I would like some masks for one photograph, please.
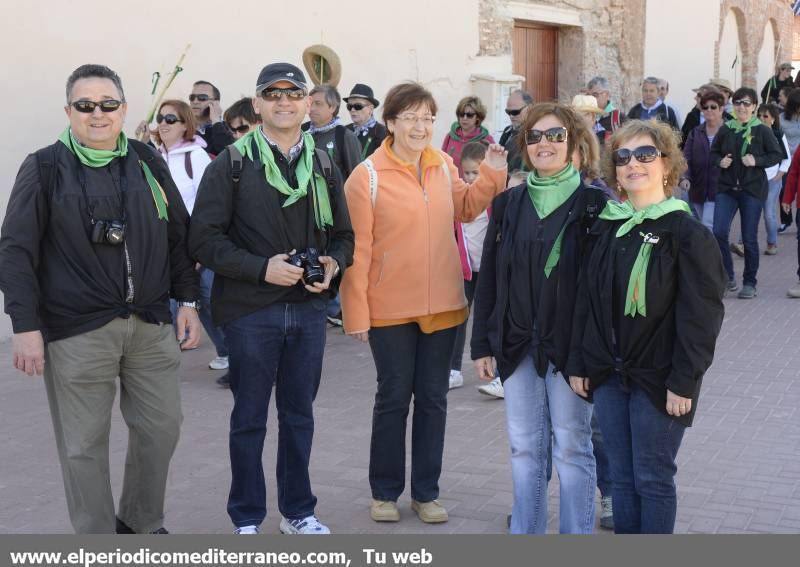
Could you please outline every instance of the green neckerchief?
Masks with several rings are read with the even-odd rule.
[[[114,158],[127,156],[128,151],[128,140],[123,131],[119,134],[116,150],[103,150],[93,149],[83,145],[75,139],[69,126],[60,134],[59,139],[85,166],[95,168],[103,167],[109,164]],[[138,160],[143,171],[152,195],[159,220],[168,220],[167,208],[168,204],[165,192],[153,175],[150,169],[144,161]]]
[[[488,130],[484,126],[479,126],[476,128],[477,134],[470,138],[463,137],[457,133],[457,132],[460,127],[458,120],[451,125],[450,134],[452,138],[456,141],[467,142],[478,141],[486,138],[489,134]]]
[[[741,150],[741,156],[745,156],[752,140],[752,128],[763,123],[754,115],[747,123],[742,123],[735,119],[732,119],[726,122],[726,126],[738,134],[739,133],[744,132],[743,139],[743,144]]]
[[[619,203],[609,200],[600,215],[601,219],[613,221],[625,220],[614,235],[618,238],[624,236],[646,219],[657,219],[667,214],[677,211],[682,211],[691,215],[691,209],[684,201],[670,197],[662,202],[651,205],[643,209],[636,211],[630,202]],[[640,247],[629,277],[624,315],[634,317],[638,314],[646,318],[646,281],[648,267],[653,245],[657,244],[659,240],[658,236],[640,232],[643,241]]]
[[[251,148],[251,140],[255,140],[261,162],[264,166],[266,180],[269,185],[288,197],[282,207],[288,207],[307,195],[307,189],[313,173],[316,182],[312,184],[318,206],[314,212],[317,227],[321,230],[333,225],[332,213],[326,179],[314,171],[313,162],[315,147],[312,135],[307,132],[302,133],[303,147],[302,155],[298,159],[295,171],[298,183],[298,187],[291,187],[282,174],[275,161],[274,155],[270,146],[260,129],[254,129],[233,144],[242,155],[254,161]]]
[[[580,185],[580,174],[571,162],[562,170],[553,176],[539,177],[535,171],[530,172],[527,179],[527,188],[529,196],[540,219],[544,219],[568,200]],[[561,245],[565,227],[562,227],[547,258],[544,270],[547,279],[560,259]]]
[[[602,116],[606,116],[613,112],[616,108],[610,100],[609,101],[606,106],[603,110],[603,112]]]

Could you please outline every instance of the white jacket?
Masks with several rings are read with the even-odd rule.
[[[168,150],[162,143],[158,150],[167,162],[172,177],[181,195],[187,210],[191,216],[198,188],[204,172],[211,160],[205,150],[206,144],[199,136],[195,136],[194,140],[190,142],[185,141]],[[187,162],[187,153],[189,157]],[[191,178],[189,173],[191,170]]]

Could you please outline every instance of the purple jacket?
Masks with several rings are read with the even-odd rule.
[[[710,145],[707,135],[706,124],[704,122],[690,131],[683,150],[688,166],[686,177],[690,180],[689,198],[692,203],[701,203],[715,200],[720,169],[718,165],[714,164],[710,155]]]

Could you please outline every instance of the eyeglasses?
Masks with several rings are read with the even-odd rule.
[[[296,101],[303,99],[307,96],[305,90],[300,88],[288,88],[268,87],[263,90],[260,95],[264,100],[276,102],[280,100],[283,95],[286,95],[288,99]]]
[[[471,119],[476,117],[478,113],[472,112],[463,112],[459,114],[458,115],[459,118],[464,118]]]
[[[435,116],[427,115],[419,116],[415,114],[411,113],[405,113],[397,116],[397,120],[408,123],[411,122],[415,123],[422,122],[422,126],[432,126],[435,120]]]
[[[526,132],[526,143],[529,145],[537,144],[541,142],[543,136],[552,143],[564,143],[567,139],[567,129],[564,127],[555,127],[544,131],[535,129],[531,129]]]
[[[71,103],[70,105],[77,111],[83,113],[93,113],[98,106],[103,113],[108,113],[113,112],[119,109],[123,103],[121,101],[113,99],[107,99],[100,102],[96,102],[88,100],[79,100]]]
[[[746,108],[748,108],[754,104],[749,100],[745,99],[741,99],[739,100],[734,100],[733,103],[734,106],[743,106]]]
[[[190,94],[188,98],[189,98],[190,103],[191,102],[197,101],[204,102],[211,100],[217,100],[219,99],[214,99],[210,96],[207,94]]]
[[[354,103],[350,104],[347,104],[346,107],[348,111],[360,111],[367,107],[368,105],[360,103]]]
[[[703,111],[713,110],[714,111],[719,109],[720,107],[716,105],[706,105],[701,107]]]
[[[235,133],[244,134],[248,132],[251,126],[247,124],[243,124],[237,127],[235,127],[229,124],[227,124],[229,129],[233,132]]]
[[[652,163],[656,158],[664,156],[660,150],[654,146],[650,145],[644,145],[631,150],[624,148],[619,149],[613,152],[613,161],[616,167],[624,166],[630,163],[632,156],[640,163]]]
[[[509,116],[517,116],[526,108],[524,107],[517,109],[510,110],[512,109],[505,109],[505,113]]]
[[[184,122],[179,117],[174,114],[169,114],[163,115],[159,113],[156,116],[156,123],[160,124],[165,121],[169,126],[178,122]]]

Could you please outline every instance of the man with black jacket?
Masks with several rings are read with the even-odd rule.
[[[771,77],[765,84],[761,92],[761,98],[763,103],[778,103],[778,96],[781,89],[785,87],[794,88],[794,81],[791,74],[793,69],[792,63],[786,62],[779,66],[777,74]]]
[[[220,102],[221,94],[218,88],[208,81],[201,80],[194,83],[192,91],[189,97],[190,105],[198,125],[197,133],[206,143],[206,150],[212,158],[219,154],[226,147],[234,141],[233,134],[223,120],[223,113]]]
[[[320,382],[326,328],[325,308],[327,300],[335,295],[343,270],[353,262],[354,238],[343,193],[341,175],[325,151],[315,150],[313,137],[299,128],[311,105],[304,74],[288,62],[267,65],[258,76],[254,104],[263,124],[227,148],[205,171],[193,211],[189,247],[199,262],[216,272],[211,305],[216,324],[224,325],[229,348],[231,388],[234,398],[229,442],[232,474],[228,511],[238,534],[257,534],[266,515],[266,495],[262,459],[269,399],[274,383],[279,424],[277,468],[278,506],[283,518],[279,527],[283,533],[322,534],[330,532],[314,515],[316,499],[311,490],[308,470],[314,427],[313,404]]]
[[[520,126],[524,119],[526,110],[534,101],[533,96],[521,89],[517,89],[511,92],[507,100],[505,112],[509,117],[510,123],[503,131],[498,143],[508,151],[507,160],[509,175],[518,170],[524,167],[522,157],[520,153],[518,135]]]
[[[14,366],[30,376],[44,374],[71,521],[76,533],[166,533],[163,527],[163,504],[169,463],[178,439],[181,420],[178,373],[180,349],[171,323],[169,296],[179,299],[176,327],[184,349],[196,346],[200,325],[195,306],[199,283],[186,245],[188,214],[163,159],[151,148],[128,138],[121,132],[127,108],[120,79],[112,70],[100,65],[82,65],[71,74],[66,85],[68,126],[55,144],[30,155],[21,166],[12,191],[0,237],[0,284],[14,331]],[[109,428],[118,375],[120,379],[120,408],[129,430],[128,455],[116,521],[109,475]]]
[[[628,114],[628,119],[639,120],[645,120],[656,119],[667,123],[674,129],[679,131],[680,129],[675,111],[659,97],[659,93],[660,79],[653,77],[648,77],[643,80],[642,87],[642,101],[631,108]]]

